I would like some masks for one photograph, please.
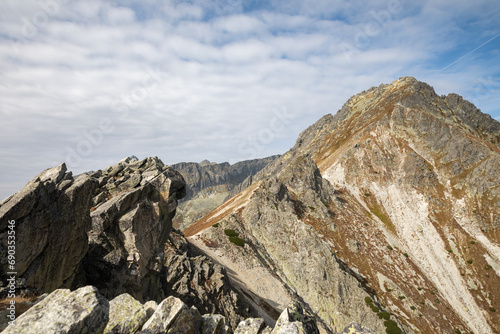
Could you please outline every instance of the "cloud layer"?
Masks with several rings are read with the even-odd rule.
[[[235,0],[153,1],[8,0],[0,3],[0,151],[0,199],[18,190],[31,178],[42,170],[65,161],[75,173],[106,167],[127,156],[159,156],[166,163],[203,160],[235,162],[284,152],[293,145],[298,133],[327,113],[335,113],[349,97],[372,86],[390,82],[402,76],[411,75],[434,86],[439,94],[457,92],[494,117],[499,117],[500,59],[500,8],[495,1],[430,1],[417,3],[398,0],[370,1],[325,0],[305,1],[251,1]]]

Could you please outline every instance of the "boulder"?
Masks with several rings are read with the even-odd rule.
[[[202,316],[201,334],[222,334],[231,333],[231,329],[228,325],[224,316],[217,314],[207,314]]]
[[[146,308],[141,303],[134,299],[131,295],[125,293],[116,297],[109,302],[110,307],[109,314],[109,321],[104,331],[105,334],[117,333],[118,334],[135,333],[140,330],[148,318]]]
[[[67,289],[60,289],[56,290],[50,294],[16,319],[14,325],[10,325],[1,333],[11,334],[18,333],[35,334],[46,333],[65,334],[94,333],[102,333],[108,321],[109,303],[103,296],[99,294],[96,288],[91,286],[86,286],[72,292]]]
[[[194,307],[190,308],[179,299],[171,296],[161,302],[155,312],[151,317],[144,325],[140,333],[144,334],[155,333],[181,333],[192,334],[197,333],[201,324],[201,317],[198,311]]]
[[[82,273],[80,264],[88,249],[87,232],[92,228],[89,212],[93,192],[96,188],[98,182],[87,175],[81,175],[75,178],[70,173],[66,173],[66,164],[62,165],[46,170],[33,179],[21,190],[3,202],[0,207],[0,248],[1,278],[4,283],[7,278],[7,272],[17,272],[17,277],[25,279],[27,286],[35,286],[45,292],[50,292],[60,287],[75,288],[81,283]],[[14,221],[14,228],[16,239],[16,260],[15,267],[8,269],[6,262],[9,226],[8,221]]]

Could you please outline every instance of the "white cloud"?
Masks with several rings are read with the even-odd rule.
[[[15,191],[40,171],[72,157],[68,152],[85,146],[101,128],[103,120],[111,122],[112,130],[93,138],[89,152],[81,155],[72,168],[77,172],[104,167],[134,153],[140,157],[156,155],[171,163],[190,160],[235,161],[284,152],[293,145],[298,133],[327,113],[335,113],[350,96],[372,86],[390,82],[402,75],[413,75],[434,85],[439,93],[459,92],[469,98],[480,97],[477,101],[485,111],[498,110],[498,70],[482,89],[480,78],[491,74],[492,55],[487,62],[479,52],[442,72],[437,71],[448,64],[439,57],[450,49],[459,54],[463,49],[458,18],[484,16],[490,32],[498,31],[498,24],[491,20],[493,9],[485,0],[477,8],[460,1],[456,10],[449,10],[441,3],[428,2],[423,6],[401,2],[402,9],[380,24],[372,14],[388,10],[390,1],[371,2],[367,5],[358,1],[276,2],[242,11],[243,2],[238,0],[178,2],[135,1],[128,0],[123,2],[81,1],[61,2],[44,23],[35,25],[36,33],[23,36],[23,18],[30,20],[43,9],[38,1],[7,1],[0,3],[0,29],[5,32],[0,38],[0,176],[0,198]],[[268,132],[277,111],[284,111],[289,115],[281,129]],[[346,60],[342,42],[355,47],[352,57]],[[368,43],[356,45],[356,38],[361,39],[368,30]],[[485,29],[477,29],[475,33],[483,37]],[[156,79],[151,76],[151,71],[157,71]]]

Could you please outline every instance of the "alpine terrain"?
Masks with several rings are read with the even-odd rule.
[[[190,242],[228,269],[231,279],[244,293],[255,308],[274,316],[292,300],[299,299],[311,308],[325,331],[338,332],[353,320],[380,333],[499,333],[500,326],[500,124],[457,95],[438,96],[430,86],[410,77],[404,77],[390,84],[372,88],[350,98],[334,116],[328,114],[300,134],[295,146],[256,175],[252,184],[188,228],[184,232]],[[263,307],[262,299],[275,310]]]
[[[335,115],[328,114],[300,134],[295,146],[283,155],[234,164],[186,163],[168,166],[155,156],[141,160],[130,156],[107,168],[74,176],[63,164],[43,171],[18,192],[0,203],[0,329],[7,333],[137,333],[239,334],[400,333],[451,334],[455,333],[500,334],[500,124],[457,95],[438,96],[430,86],[409,76],[352,96]],[[10,243],[15,235],[15,250]]]

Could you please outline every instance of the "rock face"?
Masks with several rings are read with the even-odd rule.
[[[235,328],[242,319],[257,315],[253,309],[241,296],[229,281],[225,268],[212,262],[207,256],[196,254],[196,252],[179,231],[173,230],[169,236],[169,241],[165,244],[164,267],[162,274],[163,288],[169,295],[177,297],[187,304],[195,306],[202,314],[213,314],[218,313],[224,315],[228,324]]]
[[[159,274],[161,270],[163,246],[168,237],[178,200],[185,195],[185,184],[181,175],[161,162],[158,158],[148,158],[143,160],[127,159],[105,170],[94,173],[90,176],[99,180],[99,187],[94,194],[91,216],[93,229],[89,232],[89,250],[84,260],[84,265],[87,276],[87,283],[96,286],[108,299],[125,292],[140,300],[159,299],[163,298]]]
[[[82,273],[80,264],[88,249],[87,232],[91,230],[92,225],[89,213],[93,193],[97,186],[97,181],[87,175],[82,175],[75,178],[71,173],[67,173],[65,163],[57,167],[46,170],[29,182],[23,189],[0,204],[0,246],[1,278],[4,283],[8,277],[7,272],[17,272],[17,278],[25,278],[27,286],[35,286],[45,291],[51,291],[60,287],[73,287],[80,278]],[[11,268],[7,266],[7,251],[9,231],[9,221],[14,221],[14,229],[16,238],[15,257],[15,265]]]
[[[82,333],[102,333],[108,321],[109,307],[109,303],[103,296],[98,293],[96,288],[91,286],[86,286],[72,292],[67,289],[60,289],[53,292],[23,314],[15,321],[14,325],[10,325],[2,332],[7,334],[14,333],[38,334],[41,333],[73,334]]]
[[[327,115],[301,133],[294,147],[254,176],[253,184],[184,231],[189,241],[228,265],[228,270],[254,267],[269,268],[261,271],[263,281],[272,279],[270,272],[276,273],[274,289],[284,288],[292,296],[299,296],[318,318],[318,324],[338,333],[353,321],[379,332],[404,333],[418,332],[441,333],[456,332],[492,333],[500,331],[498,279],[500,275],[500,240],[498,232],[500,221],[500,124],[457,95],[438,96],[431,87],[412,78],[401,78],[391,84],[373,88],[351,98],[334,116]],[[243,246],[233,245],[225,233],[231,229],[245,242]],[[255,287],[252,291],[256,296],[266,296]],[[272,295],[271,300],[279,305],[277,297]],[[252,284],[241,277],[243,285]]]
[[[182,230],[184,229],[224,202],[227,198],[239,192],[251,183],[252,176],[258,172],[268,164],[276,159],[279,156],[272,156],[261,159],[257,159],[239,162],[232,165],[228,163],[212,163],[206,160],[200,163],[180,163],[172,165],[173,169],[181,173],[186,182],[186,196],[180,201],[176,215],[173,220],[174,227]]]
[[[64,164],[43,172],[27,184],[25,188],[0,204],[0,241],[2,269],[2,282],[6,284],[7,272],[17,272],[16,277],[28,286],[35,287],[44,292],[50,292],[60,287],[76,288],[85,284],[93,284],[109,299],[126,292],[138,299],[163,299],[164,295],[160,277],[162,266],[163,243],[167,240],[178,200],[185,195],[185,182],[180,174],[164,164],[157,158],[149,158],[139,161],[134,158],[128,158],[104,170],[75,177],[68,173]],[[16,267],[7,268],[7,251],[9,231],[9,222],[15,222],[16,248]]]
[[[110,333],[131,334],[135,333],[148,334],[176,333],[195,334],[228,334],[233,332],[223,316],[216,314],[206,314],[201,316],[197,308],[193,306],[189,307],[178,298],[171,296],[163,300],[152,314],[146,312],[147,305],[142,305],[128,294],[122,294],[109,302],[91,286],[86,286],[72,292],[63,289],[54,291],[18,318],[13,325],[9,325],[3,333],[75,333]],[[303,311],[299,304],[295,303],[284,311],[273,333],[293,333],[314,334],[318,333],[314,318]],[[249,318],[240,323],[235,333],[263,334],[271,332],[269,328],[265,328],[263,319]],[[288,331],[289,327],[298,331]]]

